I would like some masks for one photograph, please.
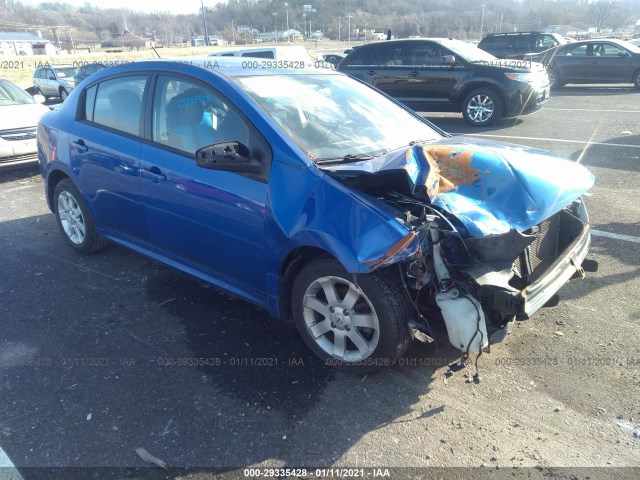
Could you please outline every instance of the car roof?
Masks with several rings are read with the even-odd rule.
[[[311,66],[306,66],[302,68],[259,68],[261,59],[245,57],[222,57],[200,56],[186,56],[155,60],[142,60],[107,68],[95,73],[92,77],[97,80],[111,75],[111,74],[144,70],[165,70],[187,73],[194,73],[198,71],[208,71],[226,77],[265,76],[286,74],[291,75],[315,73],[325,75],[344,75],[333,70]],[[255,68],[248,66],[248,62],[259,62]]]
[[[598,38],[594,39],[588,39],[575,42],[568,44],[569,45],[574,46],[579,43],[580,44],[586,44],[595,43],[608,42],[613,43],[619,45],[623,47],[627,46],[628,42],[619,39],[609,38]]]
[[[486,37],[495,36],[511,36],[524,35],[541,34],[545,33],[550,34],[552,35],[553,33],[542,32],[536,31],[529,31],[525,32],[506,32],[490,33],[485,35],[485,39]]]

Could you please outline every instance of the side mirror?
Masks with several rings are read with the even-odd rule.
[[[43,95],[39,94],[34,94],[32,97],[35,102],[36,103],[40,104],[44,103],[46,99],[45,98]]]
[[[196,151],[195,157],[197,165],[202,168],[242,173],[252,173],[256,174],[262,172],[262,164],[259,162],[250,158],[250,152],[247,146],[239,142],[233,141],[231,142],[222,142],[207,146]]]
[[[456,60],[455,56],[451,55],[444,55],[442,58],[442,63],[446,65],[454,65],[456,61]]]

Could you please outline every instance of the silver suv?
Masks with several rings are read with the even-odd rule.
[[[36,69],[33,76],[33,84],[36,92],[46,97],[59,97],[64,101],[75,86],[74,78],[76,74],[76,68],[70,65],[48,65]]]

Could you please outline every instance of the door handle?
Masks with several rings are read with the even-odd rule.
[[[166,175],[162,174],[161,170],[158,167],[154,166],[149,169],[143,169],[141,170],[142,176],[143,176],[150,179],[155,182],[164,181],[166,180]]]
[[[73,141],[72,144],[76,149],[79,153],[84,153],[88,151],[88,148],[85,143],[82,139],[78,139],[77,141]]]
[[[367,72],[367,74],[372,76],[376,74],[376,71],[375,70],[371,70]]]
[[[409,75],[407,76],[412,77],[417,77],[419,75],[418,71],[413,71],[407,74]]]

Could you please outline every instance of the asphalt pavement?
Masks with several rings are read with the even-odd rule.
[[[66,246],[47,207],[42,182],[35,167],[0,173],[0,468],[0,473],[30,480],[42,473],[29,467],[149,467],[134,450],[143,448],[172,467],[213,467],[231,470],[246,466],[321,467],[500,467],[523,466],[553,471],[559,467],[637,467],[640,463],[640,299],[640,92],[630,87],[568,87],[557,91],[542,111],[482,129],[467,126],[459,114],[424,114],[447,131],[544,149],[585,165],[597,178],[587,202],[594,233],[590,258],[599,261],[600,271],[563,287],[559,306],[545,309],[529,321],[519,323],[505,343],[479,358],[480,384],[471,382],[472,367],[446,377],[447,367],[458,355],[444,340],[432,345],[415,344],[399,366],[365,378],[334,372],[309,353],[295,330],[270,318],[266,312],[114,244],[103,252],[83,258]]]

